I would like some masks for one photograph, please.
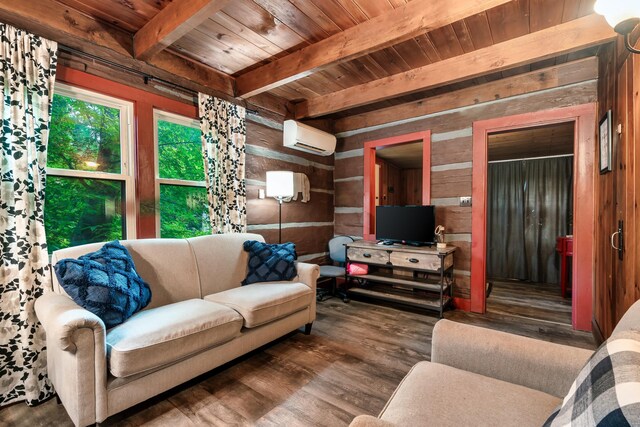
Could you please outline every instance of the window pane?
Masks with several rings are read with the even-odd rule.
[[[161,120],[158,120],[158,145],[159,177],[164,178],[197,181],[204,181],[204,168],[201,148],[200,129]]]
[[[202,235],[211,234],[208,210],[208,205],[206,189],[203,187],[194,187],[170,185],[160,185],[160,236],[164,238],[187,238]]]
[[[121,173],[120,122],[120,110],[60,95],[54,95],[51,120],[51,127],[49,140],[47,166],[53,168]]]
[[[124,182],[118,181],[47,176],[45,211],[45,223],[49,252],[59,249],[89,243],[107,241],[125,238],[125,224],[123,212]]]

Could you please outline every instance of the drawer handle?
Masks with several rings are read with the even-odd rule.
[[[363,257],[367,258],[371,258],[372,255],[368,253],[364,253],[363,256]]]
[[[419,260],[416,258],[409,258],[408,261],[412,263],[419,263]]]

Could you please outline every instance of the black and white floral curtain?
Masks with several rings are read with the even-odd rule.
[[[202,134],[202,144],[212,233],[246,232],[246,201],[245,168],[246,112],[245,108],[211,96],[199,93],[199,115]]]
[[[22,400],[33,405],[54,393],[46,375],[46,361],[44,332],[35,315],[34,302],[43,292],[49,281],[48,257],[45,236],[43,211],[44,207],[46,161],[49,120],[57,60],[57,43],[33,35],[5,24],[0,24],[0,85],[3,97],[0,107],[2,126],[0,133],[0,385],[0,406]]]

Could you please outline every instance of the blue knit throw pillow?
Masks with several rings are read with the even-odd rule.
[[[253,240],[244,242],[243,249],[249,253],[248,268],[247,276],[242,283],[243,286],[251,283],[277,281],[287,281],[293,279],[297,274],[295,263],[297,256],[294,243],[275,244],[269,244]]]
[[[76,259],[69,258],[58,261],[55,267],[55,272],[59,282],[69,296],[79,305],[101,318],[105,324],[106,328],[111,328],[120,324],[137,312],[147,306],[151,299],[151,292],[149,287],[136,272],[134,263],[127,249],[116,240],[105,244],[101,249],[95,252],[86,254]]]

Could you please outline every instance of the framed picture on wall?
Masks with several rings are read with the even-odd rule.
[[[599,134],[600,168],[600,173],[603,174],[611,171],[612,153],[612,113],[610,109],[599,122]]]

